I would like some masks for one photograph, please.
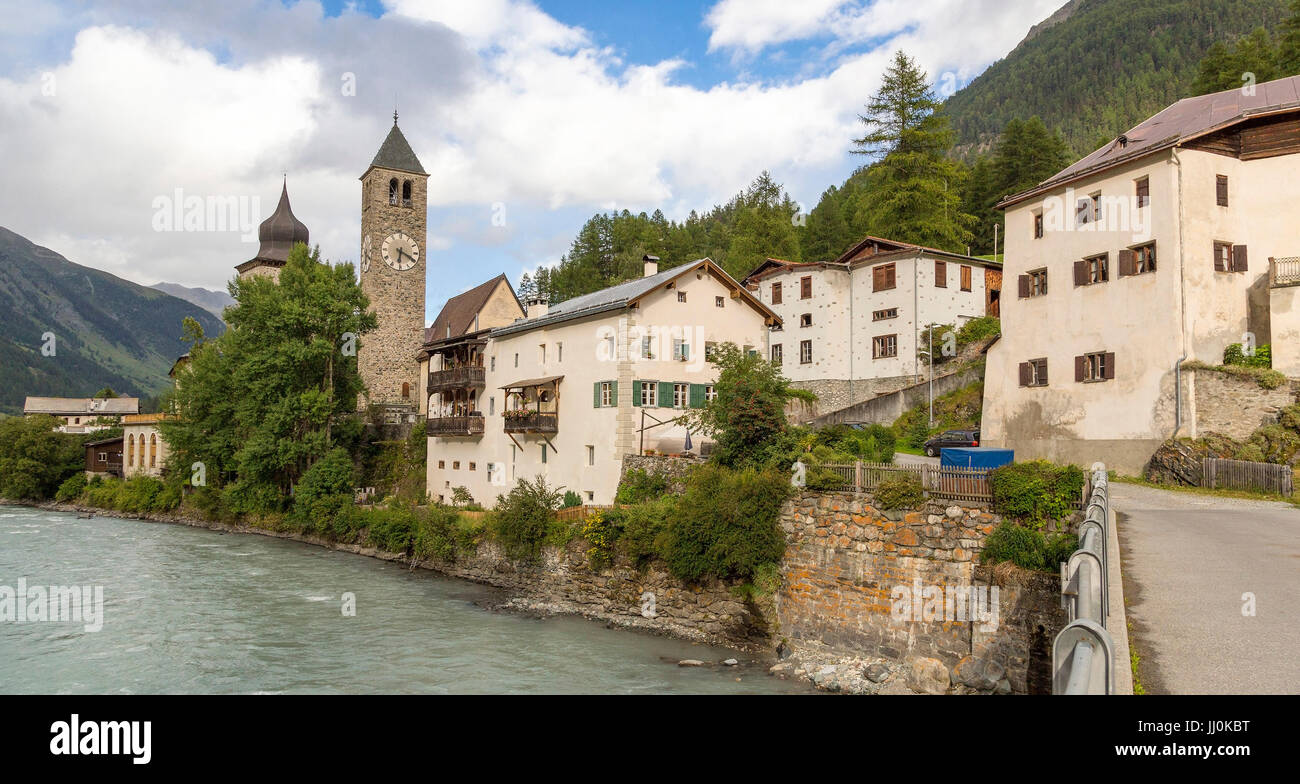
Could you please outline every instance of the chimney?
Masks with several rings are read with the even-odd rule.
[[[658,274],[658,267],[659,257],[647,254],[643,257],[644,269],[644,277],[648,277]]]
[[[530,319],[535,318],[539,318],[547,315],[549,307],[547,298],[538,296],[528,298],[525,302],[525,317]]]

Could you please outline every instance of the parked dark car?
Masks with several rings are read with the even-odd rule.
[[[924,452],[927,456],[934,457],[938,456],[943,448],[954,447],[979,447],[980,430],[950,430],[933,437],[926,441],[924,445]]]

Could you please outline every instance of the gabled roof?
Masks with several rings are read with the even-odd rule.
[[[1255,85],[1254,95],[1247,95],[1239,88],[1180,100],[1139,124],[1124,134],[1031,189],[1007,197],[997,206],[1006,207],[1079,177],[1099,172],[1128,161],[1177,146],[1257,117],[1300,109],[1300,74]]]
[[[393,126],[367,170],[371,168],[378,167],[413,173],[421,175],[427,175],[414,152],[397,125],[395,118]]]
[[[425,343],[458,337],[468,334],[474,330],[475,317],[488,302],[499,285],[504,283],[519,307],[520,311],[524,310],[504,273],[467,291],[453,297],[448,300],[431,326],[425,330]]]
[[[780,321],[780,317],[758,300],[737,281],[707,257],[648,276],[634,279],[598,291],[572,298],[549,307],[547,315],[533,319],[524,319],[492,331],[494,335],[511,334],[604,312],[628,307],[652,292],[682,276],[702,268],[707,269],[726,285],[736,291],[753,307],[770,320]]]
[[[105,398],[69,398],[28,396],[25,401],[24,413],[29,414],[118,416],[137,413],[139,408],[139,398],[131,397]]]

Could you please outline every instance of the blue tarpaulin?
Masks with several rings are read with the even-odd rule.
[[[946,447],[941,450],[940,463],[941,467],[994,469],[1012,463],[1014,459],[1014,451],[1010,449],[987,447]]]

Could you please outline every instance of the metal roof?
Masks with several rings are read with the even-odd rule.
[[[131,397],[105,398],[82,398],[36,397],[30,396],[25,399],[24,414],[77,415],[98,415],[115,416],[138,413],[139,407],[139,398]]]

